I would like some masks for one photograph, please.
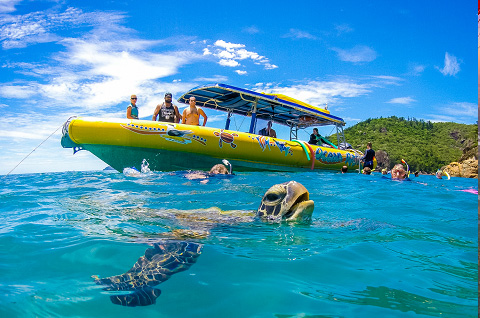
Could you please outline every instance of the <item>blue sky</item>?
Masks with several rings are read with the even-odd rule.
[[[140,118],[150,119],[157,104],[162,102],[165,91],[173,92],[174,100],[190,88],[203,84],[219,82],[267,93],[282,93],[317,106],[328,107],[332,114],[345,120],[348,127],[368,118],[385,117],[395,115],[433,121],[450,121],[469,124],[476,123],[478,116],[478,80],[476,4],[470,1],[453,2],[449,1],[371,1],[367,3],[356,1],[241,1],[234,3],[211,1],[42,1],[0,0],[0,110],[4,117],[0,130],[0,174],[6,174],[72,115],[124,118],[130,94],[137,94]],[[85,150],[72,156],[72,150],[60,147],[60,129],[13,171],[19,173],[74,170],[104,169],[105,164]],[[223,113],[207,110],[208,126],[223,127],[225,118]],[[287,129],[276,125],[278,137],[288,138]],[[242,118],[234,118],[233,127],[243,130]],[[307,139],[310,130],[300,133],[300,138]]]

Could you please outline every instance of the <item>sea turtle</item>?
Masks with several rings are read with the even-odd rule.
[[[104,278],[92,276],[97,284],[105,286],[104,290],[113,291],[132,291],[132,293],[123,295],[114,295],[110,296],[112,303],[130,307],[143,306],[154,304],[156,300],[160,295],[162,291],[152,287],[167,280],[174,274],[188,269],[194,264],[201,253],[203,244],[168,239],[160,243],[155,243],[152,247],[147,249],[144,256],[140,257],[131,269],[125,273],[120,275]],[[274,185],[266,192],[256,213],[256,218],[248,218],[243,220],[250,221],[257,219],[264,221],[280,220],[293,221],[309,221],[313,212],[314,202],[309,199],[309,194],[306,188],[295,180],[284,183]],[[191,213],[181,213],[177,216],[183,221],[190,218],[192,223],[202,226],[214,226],[212,220],[203,220]],[[189,232],[173,233],[178,237],[195,236],[196,232]]]

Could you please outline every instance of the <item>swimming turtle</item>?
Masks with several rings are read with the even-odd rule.
[[[113,295],[109,298],[115,304],[131,307],[153,305],[162,292],[153,287],[167,280],[174,274],[189,269],[196,261],[201,253],[203,245],[198,243],[172,240],[166,240],[160,243],[155,243],[152,247],[147,249],[144,256],[140,257],[130,270],[123,274],[105,278],[100,278],[96,276],[92,276],[97,284],[105,286],[104,290],[113,291],[133,291],[132,293],[123,295]],[[280,220],[293,221],[310,221],[314,206],[314,202],[309,199],[309,193],[303,185],[295,181],[290,181],[285,183],[275,185],[266,191],[256,213],[256,218],[247,218],[242,220],[249,221],[257,219],[264,221]],[[185,214],[179,213],[178,217],[183,221],[188,218],[193,224],[209,227],[215,223],[208,219],[204,220],[200,217],[189,213]],[[177,236],[189,237],[189,233],[182,233]],[[191,232],[192,236],[196,233]]]

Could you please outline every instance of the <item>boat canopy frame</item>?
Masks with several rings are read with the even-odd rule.
[[[257,119],[269,120],[275,123],[290,127],[290,140],[296,139],[298,130],[308,127],[334,125],[337,131],[337,142],[346,141],[342,130],[345,123],[342,118],[331,115],[327,110],[301,102],[280,94],[268,94],[260,93],[246,89],[220,83],[214,83],[196,87],[183,94],[178,100],[178,102],[188,104],[190,97],[195,97],[197,106],[211,109],[223,111],[228,113],[225,129],[229,129],[230,118],[233,113],[251,118],[249,133],[255,133]]]

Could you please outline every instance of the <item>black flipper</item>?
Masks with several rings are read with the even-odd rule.
[[[106,278],[95,278],[95,282],[100,285],[105,285],[104,290],[114,291],[125,290],[135,291],[131,294],[110,296],[113,303],[125,306],[143,306],[155,303],[156,298],[161,294],[160,290],[151,288],[167,280],[174,274],[188,269],[194,264],[201,253],[203,245],[191,242],[168,241],[166,242],[154,244],[152,248],[147,249],[144,256],[140,257],[131,269],[123,274]]]
[[[144,287],[137,289],[131,294],[119,295],[110,296],[110,301],[114,304],[130,307],[142,306],[146,306],[151,305],[156,303],[156,298],[160,297],[161,291],[158,289],[152,288],[148,286],[144,286]]]

